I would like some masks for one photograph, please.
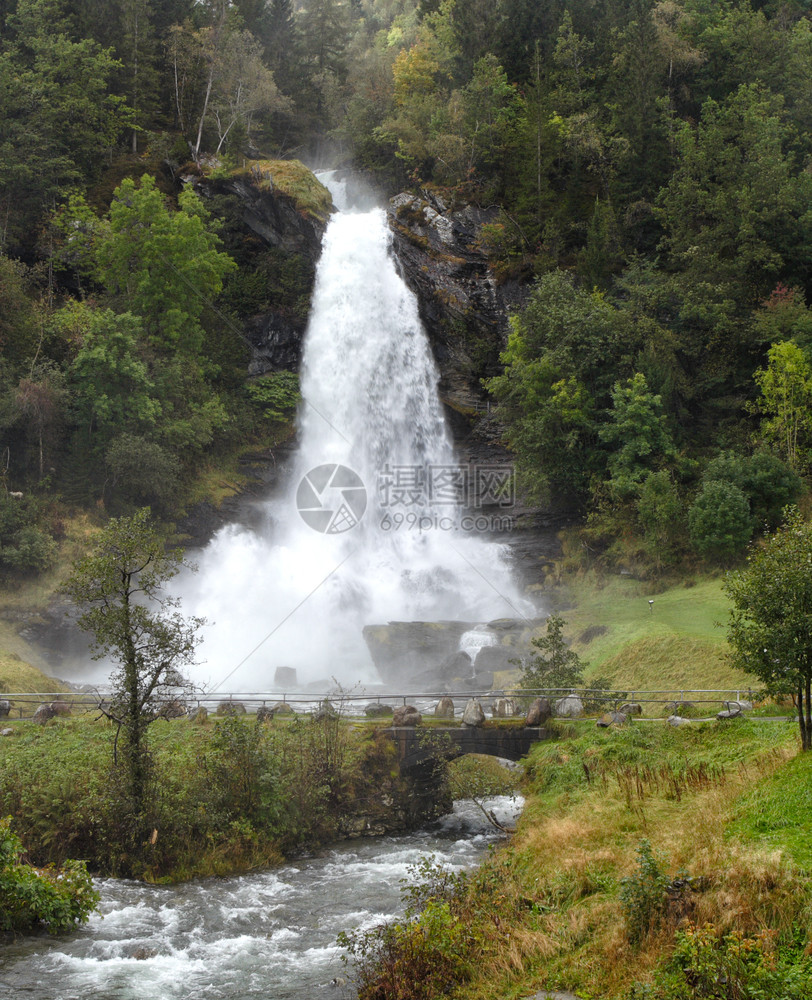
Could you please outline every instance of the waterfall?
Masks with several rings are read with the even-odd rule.
[[[437,393],[438,374],[418,313],[416,300],[398,273],[384,211],[376,210],[337,213],[328,224],[319,263],[302,363],[298,450],[288,486],[266,504],[266,527],[261,532],[234,525],[220,531],[198,557],[199,573],[181,579],[183,610],[208,618],[197,681],[236,690],[268,689],[278,665],[296,667],[300,683],[335,678],[346,685],[378,679],[362,637],[363,625],[391,621],[455,619],[476,622],[534,612],[513,583],[504,547],[488,540],[460,505],[460,482],[478,473],[457,464]]]

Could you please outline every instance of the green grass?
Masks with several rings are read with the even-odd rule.
[[[726,622],[729,605],[719,580],[703,580],[692,586],[675,586],[653,595],[643,582],[618,577],[605,579],[590,575],[571,582],[569,589],[575,608],[563,612],[574,649],[588,665],[586,677],[608,676],[620,687],[632,689],[669,687],[684,688],[745,688],[758,685],[755,678],[730,666],[726,659],[727,647],[724,627],[716,624]],[[580,639],[593,626],[603,626],[606,631],[587,642]]]
[[[332,209],[332,198],[328,190],[318,181],[313,173],[298,160],[259,160],[249,161],[244,168],[234,171],[234,175],[260,174],[260,187],[270,184],[284,194],[293,199],[300,211],[313,216],[325,222]]]
[[[799,755],[782,766],[771,776],[743,796],[737,805],[736,816],[727,830],[731,835],[746,842],[753,842],[773,850],[780,850],[804,870],[812,871],[812,752]]]
[[[12,692],[55,692],[68,690],[67,686],[55,678],[49,676],[39,669],[23,660],[17,653],[4,650],[0,650],[0,694]]]

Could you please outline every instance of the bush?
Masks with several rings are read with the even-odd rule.
[[[637,852],[638,860],[638,870],[621,881],[620,901],[626,920],[628,937],[632,943],[639,944],[660,922],[665,912],[667,901],[667,890],[670,883],[669,877],[663,872],[660,859],[656,857],[649,841],[645,839],[640,842]]]
[[[688,513],[689,530],[692,542],[697,552],[706,558],[730,561],[741,553],[752,535],[753,526],[749,503],[741,489],[732,483],[721,480],[706,481]]]
[[[37,574],[47,570],[55,561],[56,545],[43,525],[44,515],[41,503],[33,497],[13,497],[7,494],[0,494],[0,568],[15,575]]]
[[[776,947],[774,934],[766,931],[753,937],[747,937],[737,932],[722,936],[711,924],[700,929],[692,926],[676,935],[676,947],[670,961],[658,972],[654,986],[635,986],[629,994],[629,1000],[746,1000],[810,1000],[812,996],[812,960],[796,951],[785,951],[782,955]]]
[[[43,925],[52,933],[70,930],[77,924],[86,922],[90,914],[96,907],[99,898],[83,862],[67,861],[61,869],[49,868],[40,871],[21,861],[23,850],[21,841],[10,829],[11,819],[0,820],[0,931],[27,931]]]

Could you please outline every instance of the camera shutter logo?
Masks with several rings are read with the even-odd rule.
[[[297,509],[306,524],[320,533],[337,534],[352,529],[361,519],[367,506],[367,493],[363,481],[353,470],[338,464],[325,464],[311,469],[300,481],[296,495]]]

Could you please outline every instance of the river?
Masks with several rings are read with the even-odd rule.
[[[348,978],[336,940],[339,931],[370,927],[401,912],[400,884],[420,858],[431,853],[440,862],[458,869],[475,867],[489,846],[501,837],[472,802],[457,802],[452,813],[430,827],[410,835],[344,842],[275,869],[226,878],[212,878],[171,886],[153,886],[112,879],[100,880],[101,906],[85,926],[59,939],[41,935],[20,938],[0,950],[0,997],[46,1000],[239,1000],[256,996],[269,1000],[309,1000],[321,996],[344,1000],[355,996],[350,984],[332,982]],[[502,821],[511,821],[517,814],[522,800],[500,797],[486,801]]]

